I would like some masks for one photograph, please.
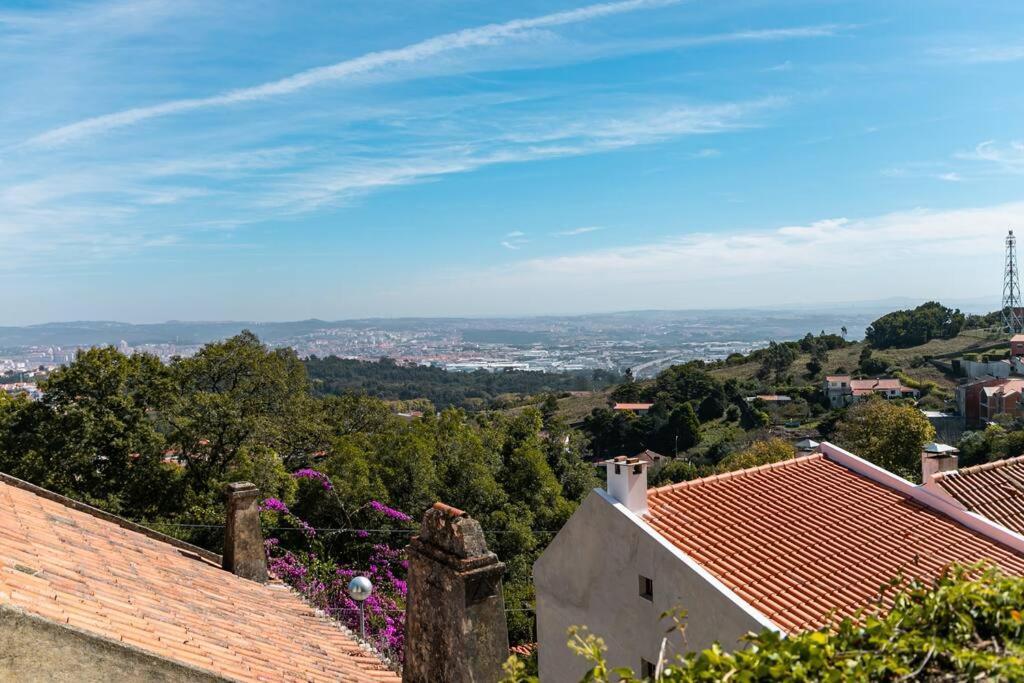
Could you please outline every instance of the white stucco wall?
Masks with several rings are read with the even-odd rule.
[[[568,627],[582,624],[605,641],[610,666],[627,666],[640,673],[641,658],[656,663],[662,638],[672,621],[662,621],[659,615],[678,606],[688,611],[685,650],[704,649],[716,641],[728,648],[736,646],[743,634],[773,626],[630,513],[601,490],[590,494],[534,565],[540,673],[543,683],[572,683],[580,680],[588,664],[566,648]],[[654,601],[649,601],[639,596],[639,575],[654,579]],[[669,657],[684,648],[679,638],[671,636],[666,652]]]

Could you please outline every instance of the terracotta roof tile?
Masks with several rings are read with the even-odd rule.
[[[1024,574],[1024,556],[968,528],[900,492],[854,472],[818,454],[649,490],[647,523],[785,631],[789,632],[825,626],[835,619],[850,616],[877,603],[882,586],[901,573],[906,577],[933,578],[951,563],[991,560],[1008,572]]]
[[[400,677],[374,656],[365,652],[341,626],[324,618],[294,592],[279,584],[263,585],[236,577],[205,557],[0,480],[0,603],[57,623],[66,624],[108,640],[127,643],[144,651],[238,681],[400,681]]]
[[[994,521],[1018,533],[1024,534],[1024,455],[973,467],[934,474],[929,489],[937,485],[941,491],[958,501],[967,509]]]

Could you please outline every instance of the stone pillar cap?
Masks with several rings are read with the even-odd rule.
[[[255,484],[248,482],[232,482],[225,485],[225,492],[228,497],[239,497],[258,496],[259,492]]]

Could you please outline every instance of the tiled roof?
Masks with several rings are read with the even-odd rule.
[[[855,393],[859,390],[900,390],[902,387],[900,380],[896,379],[862,379],[860,380],[850,380],[850,386]]]
[[[0,604],[109,640],[126,643],[154,655],[230,679],[242,681],[400,681],[399,676],[386,668],[381,660],[361,648],[338,624],[321,617],[294,592],[279,582],[264,585],[248,581],[220,568],[209,557],[143,534],[62,502],[57,496],[5,481],[0,481]]]
[[[991,560],[1008,572],[1024,574],[1024,556],[901,493],[815,453],[791,460],[654,489],[648,495],[649,513],[643,517],[654,529],[766,617],[788,632],[821,627],[877,603],[880,587],[898,575],[923,578],[935,577],[949,563]]]
[[[988,396],[999,395],[999,394],[1007,396],[1011,395],[1015,393],[1020,393],[1024,388],[1024,380],[1018,379],[1003,379],[997,383],[984,387],[983,391]]]
[[[653,403],[615,403],[613,409],[616,410],[649,410],[653,405]]]
[[[670,459],[666,456],[649,449],[645,449],[645,450],[637,454],[635,458],[650,464],[657,462],[664,459]]]
[[[934,474],[928,488],[937,487],[960,503],[967,509],[996,522],[1018,533],[1024,534],[1024,455],[968,468]]]

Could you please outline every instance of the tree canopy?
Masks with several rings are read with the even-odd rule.
[[[924,344],[931,339],[956,337],[964,327],[966,320],[964,314],[957,309],[951,309],[933,301],[921,305],[913,309],[895,311],[887,314],[874,321],[866,330],[866,340],[874,347],[880,349],[892,347],[902,348]]]
[[[920,479],[921,472],[920,457],[924,445],[935,438],[935,431],[929,421],[915,406],[873,396],[852,406],[836,426],[835,437],[838,444],[870,462],[915,482]]]

